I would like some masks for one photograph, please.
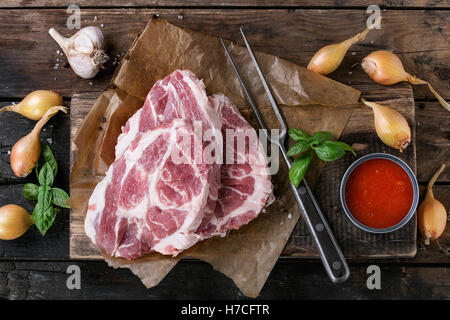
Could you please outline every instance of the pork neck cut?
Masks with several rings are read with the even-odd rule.
[[[221,94],[207,96],[203,82],[189,70],[176,70],[165,78],[156,82],[148,94],[144,104],[124,125],[115,148],[116,159],[90,196],[84,230],[92,242],[111,256],[135,259],[147,253],[156,252],[174,256],[201,240],[218,235],[224,236],[228,230],[237,229],[253,220],[272,200],[272,185],[264,151],[255,131],[242,116],[230,99]]]
[[[195,152],[203,152],[205,149],[193,149],[193,139],[195,135],[192,124],[177,118],[142,134],[138,140],[134,140],[114,162],[108,170],[105,177],[96,187],[89,201],[85,225],[85,232],[96,245],[112,256],[134,259],[146,253],[154,251],[167,255],[175,255],[196,243],[201,238],[194,232],[202,220],[211,186],[212,165],[195,164]]]
[[[196,232],[205,238],[217,235],[225,235],[228,230],[237,229],[253,220],[263,209],[273,201],[272,186],[269,169],[267,164],[265,152],[255,131],[242,116],[237,108],[228,97],[222,94],[210,95],[211,106],[221,114],[222,126],[221,130],[223,138],[223,163],[221,169],[221,183],[215,208],[207,207],[203,220]],[[238,146],[238,139],[243,142],[243,146]]]

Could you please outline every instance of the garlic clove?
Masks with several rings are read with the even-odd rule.
[[[70,61],[70,64],[74,72],[79,76],[85,79],[90,79],[94,77],[99,71],[100,67],[94,63],[91,57],[83,55],[73,55]]]
[[[71,37],[67,38],[64,37],[53,28],[49,29],[49,33],[52,37],[60,46],[67,57],[69,63],[74,72],[79,76],[86,79],[89,79],[95,76],[103,65],[109,58],[104,51],[105,45],[105,39],[101,30],[94,26],[89,26],[80,30]]]

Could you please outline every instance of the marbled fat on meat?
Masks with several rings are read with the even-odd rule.
[[[96,245],[112,256],[134,259],[146,253],[154,251],[169,255],[175,255],[196,243],[201,237],[194,233],[202,220],[210,189],[212,165],[197,165],[194,160],[194,151],[191,141],[187,144],[180,137],[193,140],[195,134],[192,125],[184,120],[176,119],[142,134],[136,147],[125,149],[123,153],[110,167],[105,177],[96,187],[89,201],[87,216],[85,222],[86,233]],[[173,153],[181,157],[181,163],[174,163]]]
[[[223,95],[207,96],[203,82],[189,70],[176,70],[164,79],[157,81],[147,96],[144,106],[129,119],[123,128],[116,145],[116,159],[107,172],[106,176],[96,187],[89,201],[85,225],[85,232],[96,245],[112,256],[134,259],[153,251],[174,256],[201,240],[218,235],[225,235],[228,230],[239,228],[254,219],[272,199],[272,186],[264,152],[255,131],[241,115],[230,99]],[[207,129],[222,135],[223,164],[206,162],[206,150],[218,142],[202,139]],[[171,154],[185,155],[183,163],[175,163]],[[181,137],[189,137],[189,153],[183,147]],[[240,145],[235,136],[246,136],[244,143]],[[197,124],[201,122],[201,130],[197,130]],[[228,137],[228,131],[233,132],[234,136]]]
[[[255,131],[242,116],[237,108],[230,99],[220,93],[210,96],[211,105],[221,114],[222,123],[223,149],[224,163],[221,168],[221,183],[215,208],[213,210],[208,206],[201,224],[196,232],[205,238],[217,235],[225,235],[228,230],[237,229],[246,224],[258,216],[262,209],[273,201],[272,188],[269,169],[266,162],[265,153]],[[246,136],[245,146],[240,149],[237,145],[236,137]],[[232,163],[227,159],[227,149],[231,155]],[[226,132],[234,134],[229,136]]]

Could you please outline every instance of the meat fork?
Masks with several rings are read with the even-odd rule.
[[[327,273],[333,283],[341,283],[348,279],[350,272],[348,266],[339,246],[336,241],[330,228],[320,209],[320,208],[305,179],[302,179],[297,189],[291,182],[290,186],[299,207],[317,248],[321,259]],[[221,42],[244,91],[247,99],[257,119],[260,128],[264,130],[268,140],[278,146],[289,170],[292,164],[287,154],[285,146],[285,142],[288,129],[286,123],[278,106],[273,97],[266,80],[261,70],[245,35],[241,27],[240,31],[245,43],[273,109],[281,127],[279,138],[274,138],[270,135],[262,117],[251,96],[229,51],[222,38],[220,37]]]

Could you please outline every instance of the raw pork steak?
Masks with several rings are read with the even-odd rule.
[[[269,205],[273,200],[269,169],[266,162],[265,153],[255,131],[242,116],[239,111],[229,98],[220,94],[210,96],[211,105],[221,114],[222,122],[222,133],[224,144],[223,156],[224,160],[221,169],[221,185],[215,209],[206,208],[205,215],[201,224],[196,232],[205,238],[217,235],[224,235],[228,229],[237,229],[256,218],[265,206]],[[236,140],[246,136],[243,145],[240,149]],[[227,160],[227,149],[230,156]]]
[[[157,81],[147,95],[144,106],[140,109],[130,118],[122,129],[123,133],[118,138],[116,149],[116,158],[120,157],[123,152],[127,147],[140,133],[145,132],[154,128],[165,122],[175,119],[183,119],[193,124],[196,120],[201,124],[202,133],[209,129],[220,131],[221,127],[221,123],[220,114],[212,108],[206,94],[204,84],[190,70],[176,70],[162,80]]]
[[[85,224],[86,233],[96,245],[112,256],[134,259],[146,253],[153,251],[168,255],[175,255],[196,243],[201,237],[194,233],[202,219],[211,185],[210,182],[213,165],[194,164],[195,152],[204,152],[204,149],[193,148],[194,131],[191,124],[183,120],[177,119],[141,134],[139,139],[134,139],[109,168],[105,177],[96,187],[90,199]],[[182,160],[179,164],[174,159]]]
[[[144,106],[140,109],[130,118],[122,129],[122,133],[118,138],[116,146],[116,159],[120,157],[129,144],[133,142],[135,139],[139,139],[139,135],[150,130],[163,123],[177,118],[185,120],[192,123],[201,124],[201,131],[203,135],[208,130],[212,132],[212,135],[220,135],[221,125],[221,116],[217,109],[212,107],[206,93],[204,83],[200,80],[189,70],[176,70],[163,79],[157,81],[147,95]],[[207,205],[210,211],[214,210],[220,186],[220,164],[214,162],[211,175],[211,186]],[[213,143],[219,143],[217,140],[210,142],[205,138],[203,142],[205,148]],[[203,163],[212,163],[207,161],[203,159]],[[215,149],[210,145],[211,149]]]

